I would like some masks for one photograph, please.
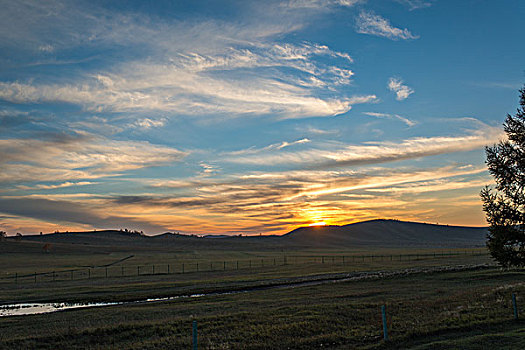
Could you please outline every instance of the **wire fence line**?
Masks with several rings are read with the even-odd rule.
[[[68,281],[85,279],[106,278],[159,275],[182,274],[201,272],[228,271],[246,269],[257,269],[274,266],[317,264],[346,265],[368,262],[378,262],[411,261],[437,259],[449,257],[476,256],[488,256],[489,252],[476,250],[466,251],[458,252],[445,252],[398,254],[362,255],[325,255],[311,256],[297,255],[248,259],[228,260],[187,261],[172,263],[156,263],[136,265],[124,265],[112,264],[94,267],[84,267],[68,269],[58,269],[51,271],[28,273],[11,272],[0,276],[1,283],[30,283]]]
[[[461,319],[468,318],[470,314],[475,317],[471,321],[473,326],[477,320],[478,327],[480,319],[491,320],[499,319],[509,325],[512,320],[518,324],[523,323],[523,315],[524,310],[523,303],[519,302],[519,294],[516,292],[505,291],[500,300],[490,302],[487,306],[487,300],[481,301],[473,305],[471,304],[464,308],[463,305],[444,305],[442,310],[434,310],[435,313],[443,312],[448,315]],[[377,308],[377,314],[376,321],[367,325],[371,329],[369,337],[370,343],[376,342],[380,342],[387,346],[394,345],[397,340],[404,340],[406,333],[409,328],[413,331],[414,327],[425,327],[425,322],[419,322],[411,324],[407,318],[402,316],[403,313],[398,306],[386,304],[379,304],[371,307]],[[206,344],[201,348],[208,348],[213,336],[204,332],[198,332],[198,319],[191,319],[191,345],[193,350],[198,350],[200,344]],[[444,325],[444,328],[451,327],[453,332],[457,332],[454,326]],[[327,348],[331,345],[343,345],[345,344],[327,343]],[[455,306],[456,310],[452,311],[448,311]]]

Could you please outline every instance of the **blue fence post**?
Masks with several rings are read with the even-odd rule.
[[[197,350],[198,348],[198,343],[197,326],[197,322],[195,319],[192,324],[193,326],[193,332],[192,330],[193,338],[193,350]]]
[[[386,314],[386,306],[384,305],[381,306],[382,318],[383,330],[384,340],[387,341],[389,340],[388,335],[387,321]]]
[[[518,320],[519,317],[518,312],[516,298],[516,296],[513,292],[512,296],[513,308],[514,312],[514,316],[515,320]]]

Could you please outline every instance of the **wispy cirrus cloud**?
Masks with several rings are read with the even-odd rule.
[[[487,179],[478,179],[474,180],[468,179],[458,179],[453,181],[449,180],[439,179],[437,180],[427,181],[405,184],[398,186],[393,186],[382,188],[369,189],[366,191],[396,194],[416,194],[441,191],[454,191],[459,189],[474,188],[481,188],[487,184]]]
[[[297,132],[304,133],[316,135],[334,135],[340,133],[340,131],[339,130],[327,129],[322,129],[314,127],[310,125],[306,126],[301,126],[296,128]]]
[[[150,118],[142,118],[144,119],[139,119],[129,125],[134,128],[140,128],[138,129],[148,130],[148,129],[161,127],[165,125],[167,121],[167,118],[154,119]]]
[[[407,118],[401,116],[396,114],[383,113],[373,112],[364,112],[363,114],[370,116],[381,118],[394,119],[400,120],[408,126],[411,127],[417,124],[416,123],[416,122]]]
[[[408,139],[398,142],[368,142],[362,145],[330,145],[330,149],[316,148],[294,152],[264,152],[254,155],[234,155],[224,160],[229,162],[245,164],[264,164],[268,165],[291,164],[313,167],[318,166],[344,166],[374,164],[404,160],[434,155],[466,151],[482,148],[488,144],[498,142],[504,135],[501,129],[484,125],[463,135],[451,136],[420,137]]]
[[[247,154],[255,154],[267,151],[276,150],[280,150],[284,148],[296,145],[309,143],[311,140],[307,138],[304,138],[299,140],[288,142],[289,141],[284,141],[266,146],[261,148],[251,147],[246,149],[224,153],[229,156],[233,156]]]
[[[402,29],[392,26],[388,20],[371,12],[362,11],[356,19],[356,29],[358,33],[374,35],[384,37],[393,40],[398,40],[400,39],[405,40],[418,39],[420,36],[412,34],[408,29]]]
[[[0,165],[3,169],[0,175],[0,182],[47,181],[57,181],[98,178],[108,176],[114,176],[131,170],[172,163],[181,160],[187,153],[173,148],[154,145],[148,142],[140,141],[116,141],[89,134],[77,134],[75,135],[55,135],[46,139],[17,138],[5,139],[0,139]]]
[[[396,95],[396,100],[401,101],[406,99],[412,94],[416,91],[406,85],[403,85],[403,80],[399,78],[391,77],[388,82],[387,86],[389,90],[394,92]]]
[[[34,186],[30,186],[22,185],[16,186],[17,189],[28,190],[49,190],[62,188],[78,186],[83,186],[96,184],[96,182],[82,181],[78,181],[80,182],[67,182],[56,184],[50,185],[42,184],[38,184]]]
[[[352,7],[359,3],[365,2],[367,0],[291,0],[285,5],[292,8],[325,8],[329,6],[335,6]]]
[[[80,105],[89,111],[102,112],[157,111],[191,115],[202,114],[230,113],[234,115],[255,114],[275,114],[285,118],[295,118],[317,116],[332,116],[347,112],[355,103],[366,103],[375,99],[375,95],[327,98],[318,97],[316,89],[328,89],[332,86],[349,84],[353,72],[347,68],[332,66],[323,66],[309,59],[310,55],[326,54],[349,61],[350,57],[341,53],[334,52],[323,46],[305,44],[299,47],[287,44],[259,48],[255,51],[245,50],[233,50],[228,57],[206,56],[195,54],[175,55],[168,64],[136,63],[123,64],[118,72],[95,75],[78,83],[56,84],[33,84],[18,82],[0,82],[0,99],[17,103],[51,103],[62,102]],[[293,69],[305,76],[299,79],[285,73],[285,69]]]
[[[70,49],[82,43],[99,48],[116,46],[130,55],[128,59],[112,63],[105,69],[54,80],[53,84],[21,80],[0,82],[0,99],[21,104],[69,103],[80,106],[89,112],[167,112],[178,115],[228,115],[233,117],[241,115],[271,115],[281,118],[297,118],[317,116],[332,116],[348,112],[354,103],[367,103],[336,88],[350,84],[354,72],[349,66],[353,61],[349,53],[332,50],[326,45],[305,42],[297,44],[276,40],[277,36],[295,31],[303,25],[305,17],[293,13],[268,15],[268,8],[253,7],[253,11],[261,11],[261,20],[236,23],[213,20],[193,21],[171,20],[126,14],[116,15],[98,7],[76,7],[67,2],[57,1],[52,4],[10,4],[0,18],[5,18],[11,30],[2,36],[20,42],[20,47],[32,45],[42,39],[39,27],[46,26],[52,38],[61,37],[59,41],[49,43],[55,50]],[[26,28],[21,28],[18,22],[11,19],[21,12],[33,19]],[[340,0],[333,3],[349,6],[354,2]],[[283,17],[283,21],[275,21],[276,17]]]
[[[433,1],[429,0],[395,0],[398,2],[408,7],[410,11],[425,8],[431,7],[433,3]]]

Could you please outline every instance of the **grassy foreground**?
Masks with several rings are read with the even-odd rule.
[[[525,323],[513,320],[511,293],[517,293],[520,311],[524,313],[525,271],[503,271],[494,267],[463,271],[413,274],[307,286],[271,289],[145,304],[134,304],[77,310],[38,315],[0,318],[0,348],[13,349],[41,348],[98,349],[191,349],[191,321],[198,321],[199,349],[350,349],[354,348],[369,349],[394,348],[435,349],[463,348],[472,349],[498,348],[525,349]],[[130,300],[203,291],[226,290],[268,284],[276,281],[284,282],[307,276],[327,276],[355,271],[396,270],[407,268],[480,263],[487,262],[487,257],[462,255],[456,257],[402,261],[362,261],[349,264],[309,263],[280,266],[265,266],[224,271],[203,271],[184,274],[164,274],[36,283],[0,284],[1,302],[47,301]],[[380,307],[384,303],[387,309],[390,342],[383,342]]]

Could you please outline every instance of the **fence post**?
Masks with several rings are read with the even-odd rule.
[[[105,271],[105,276],[107,279],[108,275],[108,269],[106,266]]]
[[[184,275],[185,270],[184,272],[184,263],[182,263],[182,272]]]
[[[514,293],[512,293],[512,300],[513,304],[514,316],[515,320],[518,320],[518,311],[517,307],[516,294]]]
[[[382,318],[383,330],[384,340],[387,341],[389,340],[388,335],[387,321],[386,314],[386,306],[384,305],[381,306]]]
[[[198,343],[197,326],[197,322],[195,319],[192,323],[193,328],[192,332],[193,338],[193,350],[197,350],[198,348]]]
[[[167,268],[167,273],[170,274],[170,266],[168,263]]]

